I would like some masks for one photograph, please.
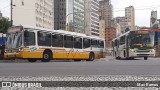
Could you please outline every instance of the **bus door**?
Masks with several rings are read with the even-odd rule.
[[[129,57],[129,36],[127,34],[126,39],[126,57]]]

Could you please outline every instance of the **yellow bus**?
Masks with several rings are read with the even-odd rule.
[[[65,60],[71,59],[77,61],[83,60],[92,61],[95,59],[104,58],[105,56],[105,44],[104,42],[105,40],[101,38],[93,36],[87,36],[84,34],[82,34],[74,32],[70,32],[62,30],[53,30],[41,28],[34,27],[21,25],[19,26],[14,26],[9,28],[7,32],[6,41],[5,53],[4,55],[5,59],[12,59],[10,58],[17,59],[28,59],[29,62],[37,62],[35,61],[40,60],[43,62],[48,62],[51,60],[56,59],[67,59]]]

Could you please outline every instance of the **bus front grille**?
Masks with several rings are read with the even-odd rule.
[[[139,50],[136,52],[151,52],[148,50]]]
[[[139,56],[149,56],[151,54],[136,54]]]

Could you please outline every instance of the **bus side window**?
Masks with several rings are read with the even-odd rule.
[[[119,49],[120,42],[121,41],[117,40],[117,46]]]
[[[45,43],[46,41],[46,46],[51,46],[51,33],[46,33],[46,40]]]
[[[112,41],[112,47],[114,47],[114,41]]]
[[[104,48],[104,41],[98,41],[98,48]]]
[[[125,44],[125,36],[121,36],[123,37],[120,37],[120,43],[118,44],[122,45]]]
[[[115,46],[117,46],[117,42],[118,43],[116,39],[114,45]]]
[[[73,36],[70,36],[64,35],[64,47],[67,48],[73,48]]]
[[[63,35],[59,34],[52,34],[52,46],[55,47],[63,47]]]
[[[38,31],[38,45],[43,46],[51,46],[51,33],[47,32],[44,32]]]
[[[93,47],[97,47],[97,40],[91,39],[91,46]]]
[[[35,33],[33,32],[25,31],[24,34],[24,45],[26,46],[31,45],[35,45]]]
[[[89,48],[90,46],[90,39],[84,38],[83,39],[83,48],[86,49],[84,48]]]
[[[24,37],[29,37],[29,32],[28,31],[24,31]]]
[[[74,48],[81,49],[82,49],[82,38],[76,37],[74,39]]]

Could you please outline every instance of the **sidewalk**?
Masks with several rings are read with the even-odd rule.
[[[107,56],[104,58],[102,58],[98,60],[105,61],[109,61],[113,59],[113,57],[111,56]]]

